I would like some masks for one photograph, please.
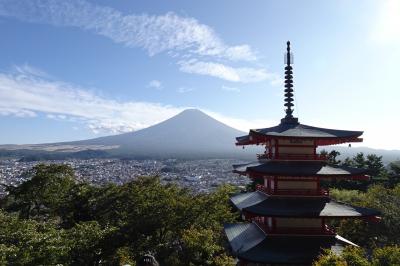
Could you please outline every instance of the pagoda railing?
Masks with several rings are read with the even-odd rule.
[[[289,234],[310,235],[335,235],[336,233],[334,229],[326,225],[319,227],[281,227],[273,229],[268,226],[267,224],[263,223],[262,218],[258,217],[257,217],[252,220],[254,221],[261,230],[268,234]]]
[[[274,154],[267,154],[263,153],[265,154],[257,154],[257,159],[261,160],[265,159],[266,160],[310,160],[323,161],[327,160],[327,156],[323,154],[288,154],[284,153]]]
[[[323,189],[270,189],[260,184],[256,185],[256,190],[263,192],[270,195],[278,195],[285,196],[283,195],[294,196],[323,196],[328,197],[329,195],[329,190]]]

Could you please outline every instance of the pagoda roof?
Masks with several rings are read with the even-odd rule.
[[[299,123],[297,118],[293,116],[294,109],[294,95],[293,66],[292,54],[290,51],[290,42],[287,42],[287,51],[285,59],[286,64],[285,68],[284,95],[285,117],[281,119],[281,123],[276,126],[265,128],[255,129],[251,129],[248,135],[237,137],[237,145],[247,145],[264,143],[271,139],[282,138],[293,138],[314,139],[316,145],[329,145],[350,142],[360,142],[363,140],[359,138],[363,133],[363,131],[354,131],[333,129],[310,126]]]
[[[357,141],[362,140],[357,138],[363,134],[363,131],[354,131],[333,129],[323,128],[306,125],[301,124],[297,122],[291,123],[286,122],[282,122],[278,125],[273,127],[257,129],[251,129],[248,135],[237,137],[237,145],[244,145],[261,143],[265,140],[275,138],[303,138],[312,139],[331,140],[330,144]],[[325,144],[322,141],[320,144],[321,145]],[[332,141],[336,139],[336,143]]]
[[[329,249],[338,254],[342,251],[345,246],[350,245],[356,246],[355,244],[337,235],[335,236],[288,236],[266,235],[258,226],[253,223],[244,223],[242,224],[225,224],[224,229],[234,255],[243,260],[251,262],[278,264],[307,264],[316,259],[323,249]]]
[[[272,161],[260,162],[256,162],[252,163],[244,164],[233,165],[233,172],[241,174],[254,174],[267,175],[290,176],[304,176],[309,177],[313,176],[328,177],[340,177],[366,175],[368,171],[365,169],[356,168],[344,166],[329,165],[328,163],[321,161],[280,161],[270,160]]]
[[[326,198],[293,198],[271,197],[259,191],[254,191],[256,192],[244,193],[233,196],[230,200],[240,211],[248,212],[256,215],[274,217],[363,217],[376,216],[380,214],[378,211],[372,209],[352,206]]]

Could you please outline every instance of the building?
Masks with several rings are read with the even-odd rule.
[[[341,203],[330,199],[328,190],[321,188],[321,181],[328,181],[332,179],[356,179],[360,180],[369,179],[365,170],[342,166],[329,165],[327,158],[317,153],[317,147],[322,146],[352,142],[361,142],[362,131],[354,131],[327,129],[300,124],[297,118],[293,117],[293,87],[292,56],[290,50],[290,42],[287,42],[287,50],[285,72],[285,99],[286,115],[277,126],[267,128],[250,130],[248,135],[237,138],[237,145],[265,145],[265,153],[258,155],[258,163],[239,165],[234,165],[234,172],[242,175],[246,175],[259,183],[255,191],[236,195],[231,198],[231,202],[241,213],[246,223],[234,224],[225,224],[225,231],[231,247],[232,252],[239,260],[239,265],[273,265],[277,264],[292,265],[310,265],[319,255],[323,249],[330,249],[334,252],[340,253],[343,248],[348,245],[357,245],[336,234],[334,229],[328,226],[330,219],[338,219],[359,218],[376,220],[378,212],[371,209],[356,207]]]

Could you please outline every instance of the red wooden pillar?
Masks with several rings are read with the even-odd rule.
[[[317,159],[317,155],[316,148],[317,148],[316,144],[316,140],[313,141],[314,147],[314,152],[313,150],[314,156],[315,161]]]
[[[273,158],[272,157],[272,145],[270,139],[268,142],[268,146],[269,148],[268,149],[269,159]]]

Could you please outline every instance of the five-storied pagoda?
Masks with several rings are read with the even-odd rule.
[[[354,131],[327,129],[300,124],[297,118],[293,117],[293,87],[292,56],[290,50],[290,42],[287,42],[287,53],[285,57],[285,99],[286,115],[277,126],[266,128],[250,130],[248,135],[237,138],[237,145],[265,145],[265,153],[258,155],[258,163],[234,166],[234,172],[248,176],[253,180],[257,179],[261,184],[257,186],[256,191],[236,195],[231,198],[232,204],[239,210],[247,223],[233,224],[225,224],[225,231],[233,253],[239,260],[239,265],[273,265],[277,264],[294,265],[310,265],[319,255],[323,249],[329,249],[339,254],[345,245],[356,245],[336,234],[328,225],[329,219],[364,218],[374,220],[379,213],[371,209],[355,207],[332,200],[329,196],[329,191],[321,188],[321,181],[333,179],[367,179],[366,170],[348,167],[329,165],[325,157],[317,153],[317,147],[350,142],[361,142],[362,131]]]

